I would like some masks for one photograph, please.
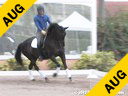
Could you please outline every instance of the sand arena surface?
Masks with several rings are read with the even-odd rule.
[[[84,93],[92,88],[100,79],[87,79],[86,76],[73,76],[73,81],[71,84],[68,80],[66,76],[59,76],[56,78],[51,77],[53,76],[48,76],[50,81],[47,83],[38,76],[36,76],[36,81],[30,81],[27,76],[22,77],[20,76],[17,77],[15,76],[11,77],[0,77],[0,96],[84,96]],[[116,96],[128,96],[128,85],[123,88],[122,92],[124,92],[124,94],[118,95]]]

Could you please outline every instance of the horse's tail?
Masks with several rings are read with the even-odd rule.
[[[23,62],[21,57],[22,47],[22,43],[18,45],[15,55],[15,58],[18,64],[21,64],[19,65],[23,66]]]

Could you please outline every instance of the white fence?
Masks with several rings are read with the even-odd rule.
[[[76,75],[74,76],[83,75],[88,77],[86,78],[93,78],[104,77],[107,73],[108,72],[103,72],[92,69],[88,70],[70,70],[71,75]],[[28,71],[0,71],[0,76],[28,76],[29,75]],[[56,72],[56,70],[46,70],[41,72],[44,73],[44,74],[50,76],[48,75],[53,75],[54,72]],[[66,75],[66,71],[65,70],[61,70],[59,74],[57,75]],[[35,76],[39,76],[38,72],[37,71],[33,71],[33,75]]]

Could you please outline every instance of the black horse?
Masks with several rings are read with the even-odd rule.
[[[57,66],[56,72],[52,75],[55,77],[57,76],[59,71],[61,67],[59,63],[57,62],[56,57],[59,56],[61,58],[62,62],[64,65],[64,67],[66,70],[67,75],[70,81],[72,80],[71,76],[68,71],[69,71],[66,64],[65,53],[64,49],[65,43],[64,41],[66,34],[65,30],[69,27],[67,27],[65,28],[61,26],[56,23],[54,23],[50,25],[47,31],[47,36],[44,43],[44,47],[42,47],[42,55],[44,60],[47,59],[51,59]],[[47,77],[43,74],[41,72],[36,64],[37,59],[39,58],[39,54],[38,53],[37,48],[32,48],[31,45],[32,40],[36,37],[32,37],[19,44],[19,45],[16,52],[15,57],[18,63],[22,65],[23,67],[23,65],[21,57],[21,53],[22,53],[31,61],[29,67],[29,75],[31,80],[34,80],[34,78],[32,74],[32,69],[33,67],[39,72],[40,76],[46,80],[47,80]]]

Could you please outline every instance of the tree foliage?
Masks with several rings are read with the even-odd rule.
[[[118,59],[122,58],[127,52],[128,50],[128,13],[122,13],[115,16],[111,17],[106,17],[104,21],[102,23],[102,20],[98,20],[98,50],[107,50],[115,52],[117,60]]]

